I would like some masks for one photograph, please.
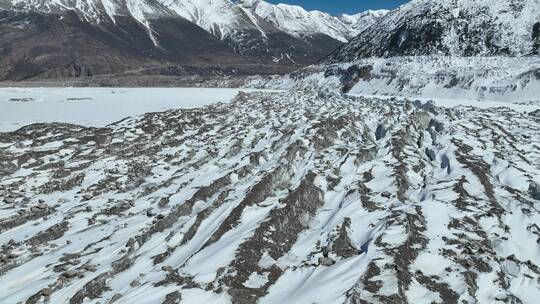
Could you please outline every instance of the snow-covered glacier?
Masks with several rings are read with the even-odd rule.
[[[2,197],[0,216],[0,282],[2,303],[286,303],[534,303],[540,295],[540,227],[540,111],[522,112],[503,107],[483,109],[472,106],[445,108],[417,101],[380,99],[297,91],[265,93],[241,93],[229,104],[213,104],[203,108],[170,110],[126,119],[105,127],[95,128],[60,123],[31,125],[12,132],[0,133],[0,190]]]
[[[263,37],[273,32],[278,42],[316,31],[343,41],[353,32],[359,35],[318,63],[285,75],[230,78],[222,75],[196,85],[272,88],[276,91],[172,89],[12,89],[0,106],[0,117],[11,126],[0,134],[0,303],[223,303],[364,304],[369,303],[536,304],[540,295],[540,39],[540,3],[536,0],[414,0],[394,10],[335,17],[287,5],[272,5],[263,1],[196,0],[110,1],[33,0],[25,3],[67,4],[85,18],[98,7],[99,17],[119,21],[119,12],[132,14],[140,24],[152,13],[180,16],[198,29],[192,37]],[[291,59],[280,44],[273,59]],[[159,24],[150,22],[146,28],[159,46],[160,36],[150,30]],[[313,46],[301,50],[294,44],[284,43],[301,54]],[[78,110],[77,116],[65,114],[68,109]],[[84,120],[94,116],[100,122]]]

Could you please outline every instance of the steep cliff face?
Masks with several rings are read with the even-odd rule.
[[[363,32],[349,43],[341,48],[329,57],[328,61],[332,62],[347,61],[369,57],[383,57],[429,55],[466,56],[522,56],[538,54],[538,20],[540,20],[540,2],[533,0],[497,0],[493,1],[481,0],[470,0],[466,1],[456,0],[447,1],[431,0],[414,0],[389,13],[380,19],[376,25]]]
[[[5,0],[0,3],[2,21],[0,43],[2,50],[0,76],[4,79],[17,79],[58,75],[71,75],[71,65],[80,66],[84,74],[120,73],[127,70],[159,65],[235,66],[244,64],[261,65],[260,69],[254,68],[254,73],[274,70],[265,66],[281,66],[284,71],[320,60],[356,34],[355,28],[361,23],[369,24],[375,18],[370,14],[351,17],[344,23],[341,18],[316,11],[309,12],[298,6],[275,5],[262,1],[198,0],[172,1],[166,0],[42,0]]]

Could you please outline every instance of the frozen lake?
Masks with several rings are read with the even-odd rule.
[[[148,113],[180,108],[195,108],[218,102],[229,102],[240,91],[248,92],[261,90],[241,89],[209,88],[0,88],[0,132],[12,131],[29,124],[48,122],[61,122],[77,124],[87,126],[104,126],[127,117]]]

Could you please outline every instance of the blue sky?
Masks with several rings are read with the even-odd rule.
[[[331,14],[350,13],[355,13],[371,9],[389,9],[394,8],[408,1],[405,0],[267,0],[268,2],[275,3],[283,3],[300,5],[309,10],[315,9],[331,13]]]

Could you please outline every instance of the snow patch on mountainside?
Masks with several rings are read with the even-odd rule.
[[[248,8],[258,16],[284,31],[296,35],[302,35],[316,33],[322,33],[341,41],[346,42],[357,34],[354,28],[357,24],[367,22],[367,18],[375,15],[373,14],[349,16],[348,23],[343,22],[342,18],[333,16],[319,11],[307,11],[303,8],[299,6],[282,4],[273,5],[264,1],[256,0],[247,0],[242,2],[243,7]]]
[[[242,18],[241,13],[231,1],[225,0],[159,0],[166,6],[175,12],[180,16],[196,24],[216,36],[222,38],[226,37],[231,34],[234,30],[241,29],[250,29],[254,28],[254,24],[237,22]]]
[[[116,23],[117,16],[131,16],[140,23],[148,27],[148,19],[170,16],[170,12],[165,7],[160,5],[159,2],[151,0],[80,0],[76,1],[72,0],[11,0],[13,8],[25,10],[35,10],[48,13],[69,10],[73,11],[83,17],[86,21],[99,23],[108,20]]]

